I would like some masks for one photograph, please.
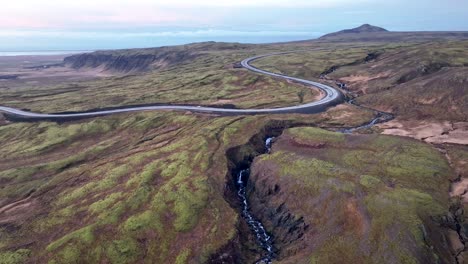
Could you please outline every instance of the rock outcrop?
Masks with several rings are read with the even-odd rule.
[[[106,71],[121,73],[133,73],[165,68],[195,59],[198,55],[198,54],[189,50],[184,50],[157,48],[158,49],[146,50],[136,50],[128,51],[124,50],[120,51],[100,51],[89,53],[73,55],[65,58],[64,61],[65,65],[76,69],[87,68],[95,68]]]
[[[76,69],[87,68],[95,68],[104,71],[119,73],[131,73],[162,69],[189,62],[200,56],[202,56],[204,52],[230,50],[240,50],[250,48],[249,44],[215,42],[211,41],[177,46],[169,46],[154,48],[131,49],[117,50],[108,50],[98,51],[90,53],[78,54],[67,57],[63,60],[65,65]]]

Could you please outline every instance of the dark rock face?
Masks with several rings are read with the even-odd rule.
[[[8,122],[3,114],[0,113],[0,126],[8,123]]]
[[[225,200],[234,208],[238,211],[242,210],[242,205],[237,193],[236,181],[239,170],[249,168],[255,157],[268,151],[265,145],[265,139],[279,136],[285,128],[307,125],[305,124],[286,121],[272,121],[265,126],[260,132],[252,137],[247,144],[231,148],[226,153],[228,160],[228,171],[226,184],[224,192]],[[252,231],[245,220],[240,215],[235,238],[208,258],[207,263],[255,263],[265,254],[264,250],[260,248]],[[268,228],[269,235],[273,236],[274,244],[278,236],[278,241],[286,241],[286,243],[291,239],[296,240],[302,236],[301,234],[305,224],[303,219],[299,219],[289,214],[287,209],[284,207],[279,209],[277,219],[278,225],[277,229]],[[258,202],[253,194],[256,184],[247,183],[247,187],[248,199],[252,198],[252,202]],[[281,190],[279,185],[273,186],[269,192],[271,195],[279,193]],[[253,205],[252,210],[259,214],[258,205]],[[258,194],[259,197],[264,197],[263,188],[258,188],[262,193]],[[276,214],[276,208],[269,210],[269,211]],[[263,216],[257,215],[252,215],[256,218],[263,218]],[[276,235],[276,230],[284,233]]]
[[[149,71],[150,70],[164,68],[179,64],[196,58],[198,54],[185,50],[164,50],[154,49],[154,52],[130,52],[126,53],[121,51],[97,52],[74,55],[65,58],[64,61],[65,65],[76,69],[87,68],[102,68],[103,71],[107,71],[123,73]]]
[[[435,62],[437,63],[424,64],[400,77],[397,81],[397,84],[400,84],[408,82],[419,77],[431,74],[439,71],[445,67],[451,66],[447,63],[439,63]]]
[[[242,68],[242,66],[240,62],[237,62],[233,64],[233,68]]]
[[[18,75],[0,75],[0,80],[13,80],[18,78],[20,76]]]
[[[275,246],[279,249],[278,254],[279,259],[280,259],[297,254],[301,249],[305,248],[304,237],[303,237],[310,226],[310,223],[306,223],[303,216],[295,214],[289,210],[287,205],[283,202],[277,207],[274,202],[270,202],[270,200],[281,199],[285,194],[281,192],[281,187],[277,184],[270,185],[266,180],[249,185],[250,200],[252,201],[252,211],[264,221],[269,230],[274,236]],[[257,175],[253,175],[254,180],[262,176]]]

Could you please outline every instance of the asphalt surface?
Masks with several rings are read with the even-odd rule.
[[[265,57],[282,55],[291,52],[284,52],[282,53],[274,53],[257,56],[245,59],[240,63],[243,67],[253,72],[287,80],[313,87],[316,87],[324,92],[325,96],[317,101],[299,105],[286,107],[259,109],[232,109],[211,107],[199,106],[169,105],[123,107],[110,110],[106,110],[90,112],[83,112],[60,114],[55,114],[35,113],[9,107],[0,106],[0,111],[6,114],[9,119],[34,121],[45,120],[66,120],[100,116],[129,112],[159,110],[178,110],[205,113],[209,113],[225,115],[240,115],[263,114],[301,113],[316,113],[324,111],[329,107],[343,102],[343,95],[335,88],[316,82],[274,73],[262,70],[254,67],[249,64],[253,61]]]

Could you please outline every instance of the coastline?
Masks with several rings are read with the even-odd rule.
[[[0,57],[8,57],[27,56],[42,56],[61,55],[76,54],[92,52],[91,50],[58,50],[54,51],[0,51]]]

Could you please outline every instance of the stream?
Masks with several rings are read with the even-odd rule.
[[[244,219],[255,236],[258,244],[265,252],[261,258],[254,263],[270,263],[275,256],[275,249],[273,245],[273,238],[266,231],[262,223],[253,216],[250,210],[249,204],[246,192],[247,185],[250,174],[250,168],[240,170],[237,176],[237,185],[236,185],[238,189],[237,194],[241,202],[242,208],[241,214]],[[266,151],[264,154],[270,153],[273,137],[268,137],[265,141],[265,147]]]
[[[259,264],[270,264],[276,256],[277,249],[274,246],[274,237],[268,234],[263,224],[252,215],[246,191],[250,173],[250,163],[248,167],[239,170],[236,176],[237,195],[241,203],[241,215],[244,219],[252,232],[256,238],[257,245],[264,250],[263,256],[254,263]],[[350,134],[361,129],[368,129],[377,124],[387,122],[395,118],[393,114],[392,114],[356,104],[354,99],[348,99],[347,103],[363,109],[374,111],[375,115],[373,119],[366,123],[358,126],[338,129],[336,132]],[[264,147],[265,151],[261,154],[270,154],[274,137],[267,136],[264,142]],[[342,83],[336,82],[341,89],[346,90],[346,84]],[[323,78],[327,76],[325,75],[320,77]]]
[[[255,235],[257,244],[264,252],[261,258],[254,263],[258,264],[270,264],[276,256],[277,249],[274,246],[274,238],[272,235],[268,234],[263,224],[256,218],[252,214],[250,208],[246,190],[250,174],[250,165],[246,168],[239,168],[238,172],[236,175],[236,180],[237,195],[241,203],[241,215],[248,225],[253,234]],[[341,133],[350,134],[357,130],[370,128],[377,124],[387,122],[395,118],[392,114],[380,111],[355,104],[353,99],[347,102],[356,106],[362,108],[374,111],[377,115],[369,122],[359,126],[347,128],[342,128],[336,131]],[[270,154],[274,137],[267,137],[264,142],[264,147],[265,151],[261,154]]]
[[[356,104],[354,99],[348,99],[347,103],[363,109],[374,111],[377,115],[370,121],[369,122],[359,126],[348,128],[343,128],[336,131],[342,133],[349,134],[357,130],[370,128],[377,124],[384,123],[394,119],[394,115],[393,114],[381,111],[371,108],[363,106]],[[342,86],[343,85],[339,85],[342,89],[346,90],[346,85]]]
[[[337,132],[348,134],[350,134],[355,131],[357,130],[370,128],[377,124],[387,122],[393,119],[394,117],[393,115],[388,113],[382,112],[376,110],[372,110],[376,112],[377,112],[376,117],[374,118],[369,122],[365,124],[358,126],[349,128],[345,128],[337,130]],[[356,106],[361,107],[363,107],[358,105],[354,104]]]

